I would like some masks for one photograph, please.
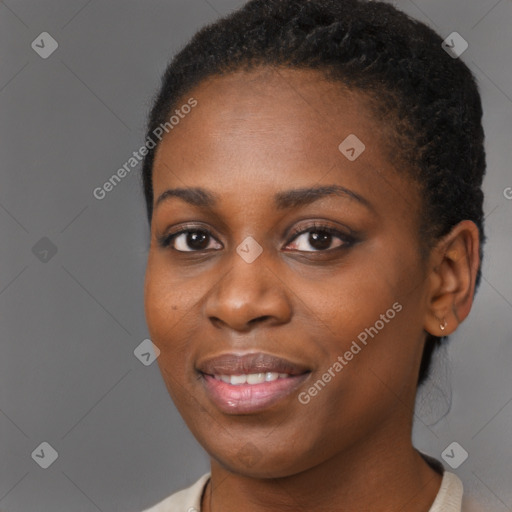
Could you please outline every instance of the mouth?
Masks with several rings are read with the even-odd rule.
[[[250,385],[261,384],[265,382],[272,382],[278,379],[288,378],[292,375],[285,373],[268,372],[264,373],[255,373],[235,375],[220,375],[214,374],[213,377],[217,380],[219,380],[225,383],[237,386],[240,385],[246,384]]]
[[[201,377],[208,398],[223,412],[230,414],[248,414],[260,412],[281,401],[295,391],[309,376],[311,370],[304,365],[293,362],[283,358],[263,353],[255,353],[240,355],[230,353],[211,358],[199,363],[196,368]]]

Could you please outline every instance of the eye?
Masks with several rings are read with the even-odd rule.
[[[210,249],[222,248],[222,246],[217,242],[220,247],[212,247],[211,244],[215,240],[209,231],[205,229],[193,228],[195,229],[189,228],[190,229],[183,230],[158,238],[159,245],[164,248],[170,247],[179,252],[193,252],[204,251]]]
[[[297,235],[292,240],[293,245],[291,249],[307,252],[324,252],[342,247],[347,247],[353,244],[355,241],[354,237],[341,232],[329,226],[319,224],[315,224],[306,229],[294,230]]]
[[[299,251],[306,252],[325,252],[342,247],[349,247],[355,242],[355,238],[336,229],[326,225],[315,223],[305,229],[301,228],[293,230],[292,235],[295,235],[287,246]],[[187,229],[182,229],[173,233],[157,237],[158,243],[162,248],[170,248],[179,252],[196,252],[222,249],[222,245],[217,241],[207,229],[194,227],[190,227]]]

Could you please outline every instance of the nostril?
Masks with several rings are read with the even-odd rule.
[[[212,316],[211,315],[210,320],[214,327],[219,328],[222,326],[223,322],[218,317]]]
[[[250,323],[254,323],[267,320],[269,317],[270,319],[270,315],[265,315],[253,319],[248,322]]]

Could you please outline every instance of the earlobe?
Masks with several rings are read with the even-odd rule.
[[[430,287],[427,298],[427,312],[424,329],[434,336],[442,337],[453,333],[470,312],[474,295],[476,277],[480,263],[479,252],[479,233],[476,224],[469,220],[465,220],[456,225],[448,234],[439,241],[431,255]]]
[[[455,325],[453,329],[449,328],[449,324],[445,316],[441,318],[434,316],[433,320],[429,318],[425,325],[425,330],[431,334],[438,337],[442,337],[446,336],[455,330],[459,322]]]

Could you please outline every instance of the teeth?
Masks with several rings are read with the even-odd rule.
[[[232,375],[230,379],[230,383],[233,385],[237,385],[244,384],[247,382],[247,376],[245,375]]]
[[[256,384],[263,383],[265,380],[265,373],[260,373],[256,374],[251,374],[247,375],[246,383],[250,384]]]
[[[265,373],[246,374],[240,375],[214,375],[215,379],[232,385],[250,384],[258,384],[266,382],[271,382],[276,380],[290,377],[290,375],[286,373],[267,372]]]

